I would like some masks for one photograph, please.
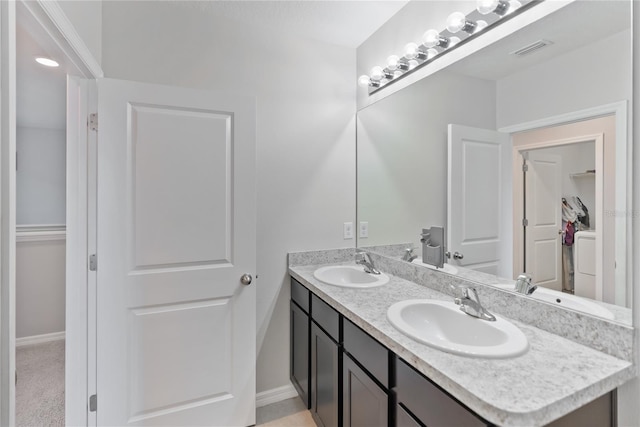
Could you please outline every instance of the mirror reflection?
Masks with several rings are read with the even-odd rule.
[[[406,246],[411,246],[418,257],[411,262],[422,263],[421,229],[445,225],[448,257],[444,271],[488,284],[506,284],[525,271],[539,287],[538,300],[565,298],[569,309],[583,303],[606,308],[613,316],[594,310],[585,312],[630,323],[631,289],[626,287],[627,252],[627,191],[628,114],[631,97],[631,53],[630,1],[577,1],[435,74],[429,76],[357,112],[358,221],[368,222],[368,238],[358,238],[358,247],[398,245],[396,254],[401,257]]]

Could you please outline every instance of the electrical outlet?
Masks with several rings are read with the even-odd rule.
[[[343,238],[346,239],[351,239],[354,237],[353,230],[353,222],[345,222],[343,225]]]
[[[359,224],[359,237],[362,238],[368,238],[368,222],[362,221]]]

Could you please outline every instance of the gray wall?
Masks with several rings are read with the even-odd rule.
[[[18,127],[17,132],[17,138],[18,168],[16,173],[17,225],[52,224],[65,224],[66,208],[66,135],[65,130],[39,129]]]
[[[28,337],[65,331],[65,252],[66,248],[64,238],[52,240],[22,241],[19,236],[16,251],[16,338]]]
[[[355,51],[302,38],[219,19],[205,13],[195,4],[182,6],[172,2],[104,2],[103,7],[103,31],[102,62],[106,77],[183,86],[257,96],[257,254],[259,279],[257,283],[257,324],[258,332],[257,391],[261,392],[289,384],[289,339],[288,288],[286,253],[292,251],[354,246],[354,240],[342,240],[342,222],[355,220]]]

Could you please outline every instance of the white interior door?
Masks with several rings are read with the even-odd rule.
[[[531,275],[534,282],[538,285],[562,291],[562,256],[561,242],[562,218],[561,208],[562,186],[561,176],[562,168],[562,158],[557,155],[544,154],[529,150],[526,161],[527,169],[525,176],[525,216],[527,223],[525,230],[525,271]]]
[[[451,258],[448,262],[491,274],[509,277],[512,264],[508,248],[511,244],[510,230],[511,218],[511,145],[509,135],[490,130],[450,124],[448,128],[448,224],[447,228],[448,240],[448,249],[451,254],[457,252],[463,255],[462,259]]]
[[[106,79],[98,81],[99,115],[98,146],[97,250],[98,254],[97,287],[97,425],[250,425],[255,423],[255,285],[241,284],[241,276],[246,273],[255,276],[255,99],[223,96],[203,91]]]

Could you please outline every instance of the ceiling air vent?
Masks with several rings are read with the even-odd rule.
[[[554,43],[547,40],[542,39],[535,42],[514,51],[509,54],[519,56],[524,56],[550,45]]]

